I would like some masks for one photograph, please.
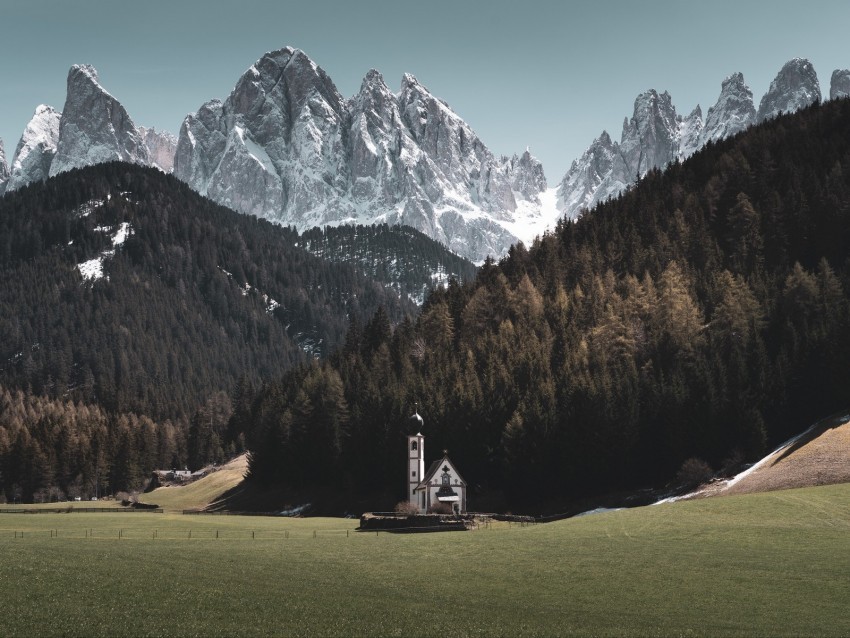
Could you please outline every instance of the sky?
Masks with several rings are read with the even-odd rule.
[[[783,64],[793,57],[808,57],[819,75],[823,97],[828,97],[831,71],[850,67],[847,29],[850,24],[850,3],[845,0],[717,0],[697,2],[664,0],[601,0],[578,2],[567,0],[338,0],[241,0],[237,2],[182,0],[0,0],[0,36],[5,54],[0,65],[0,134],[10,163],[21,132],[40,103],[63,109],[67,71],[72,64],[87,63],[96,66],[101,84],[125,106],[136,124],[177,132],[184,117],[211,98],[225,99],[242,73],[264,53],[289,45],[302,49],[331,76],[342,96],[354,96],[369,68],[379,69],[390,89],[399,90],[402,74],[408,71],[465,119],[495,155],[509,155],[529,149],[542,163],[552,187],[603,129],[619,140],[624,117],[631,116],[635,97],[646,89],[668,90],[679,114],[687,115],[699,103],[705,113],[718,97],[723,78],[740,70],[758,102]]]

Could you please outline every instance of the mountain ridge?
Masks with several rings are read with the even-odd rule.
[[[574,161],[558,187],[558,209],[571,220],[600,203],[624,192],[649,170],[664,167],[672,162],[685,159],[707,144],[735,135],[749,127],[784,112],[794,112],[822,99],[820,87],[813,65],[805,58],[795,58],[785,63],[762,98],[756,111],[751,89],[745,84],[743,74],[737,71],[723,80],[719,97],[709,110],[703,123],[698,105],[687,118],[677,114],[668,93],[650,89],[636,97],[632,117],[624,120],[620,142],[612,142],[606,131],[592,142],[579,159]],[[850,93],[850,80],[840,71],[834,71],[830,96],[842,96],[845,89]]]
[[[206,102],[197,112],[188,115],[181,128],[175,161],[175,175],[222,204],[300,228],[347,223],[399,223],[412,226],[443,243],[455,252],[474,261],[503,253],[518,239],[498,222],[512,221],[518,200],[534,200],[546,185],[541,165],[527,153],[511,159],[497,159],[464,121],[409,73],[403,75],[399,93],[392,93],[377,70],[368,71],[357,94],[346,101],[324,71],[301,50],[288,47],[265,54],[241,76],[227,100]]]

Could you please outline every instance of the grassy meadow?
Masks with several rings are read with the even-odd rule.
[[[670,504],[602,514],[529,527],[500,525],[472,532],[402,535],[353,532],[356,520],[148,514],[0,514],[0,636],[79,636],[348,635],[414,636],[423,635],[734,635],[850,635],[850,484]]]

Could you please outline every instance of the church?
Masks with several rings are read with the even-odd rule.
[[[421,433],[424,421],[417,411],[410,419],[417,429],[417,434],[407,436],[408,472],[407,494],[410,504],[417,508],[420,514],[425,514],[442,505],[451,509],[452,513],[459,514],[467,513],[467,485],[444,449],[442,458],[433,462],[425,472],[425,438]]]

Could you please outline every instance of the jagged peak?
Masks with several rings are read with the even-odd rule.
[[[97,70],[93,65],[87,64],[76,64],[71,66],[69,73],[69,77],[74,76],[84,76],[96,83],[99,83]]]
[[[846,69],[835,69],[831,75],[830,92],[830,99],[844,98],[850,96],[850,70]]]
[[[50,105],[40,104],[35,110],[25,129],[18,146],[17,154],[23,145],[33,138],[46,138],[44,137],[58,138],[58,129],[61,113]],[[50,139],[51,145],[55,145],[56,139]]]
[[[98,73],[94,66],[89,64],[75,64],[70,67],[67,80],[67,90],[69,95],[77,88],[82,88],[86,85],[91,85],[98,91],[110,98],[117,99],[100,84]]]
[[[728,76],[722,81],[721,86],[722,90],[726,89],[726,87],[731,85],[736,86],[746,86],[744,81],[744,77],[742,72],[738,71],[733,73]]]
[[[814,67],[808,59],[796,57],[785,63],[771,83],[767,93],[762,97],[759,107],[757,116],[758,122],[775,116],[780,112],[795,111],[821,99],[820,85]]]
[[[220,115],[223,108],[223,103],[219,98],[214,98],[202,104],[197,111],[191,114],[192,117],[197,118],[201,116],[209,114],[216,115]]]
[[[377,69],[370,69],[365,76],[361,84],[360,92],[361,94],[374,91],[376,89],[382,92],[391,93],[385,82],[382,74]]]
[[[41,104],[36,107],[34,113],[33,118],[39,117],[47,113],[59,113],[55,108],[49,105]]]
[[[804,71],[814,71],[813,67],[810,61],[806,58],[799,57],[795,57],[784,64],[783,69],[788,68],[797,68]]]
[[[401,90],[404,91],[405,89],[417,87],[420,88],[424,88],[418,81],[414,75],[410,73],[403,73],[402,79]]]

